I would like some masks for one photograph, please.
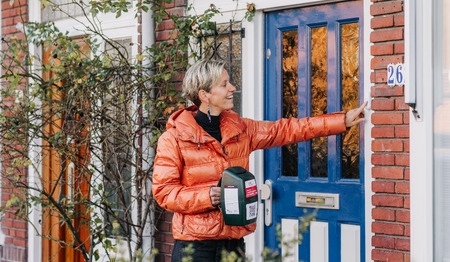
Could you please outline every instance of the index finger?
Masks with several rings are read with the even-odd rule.
[[[363,112],[365,107],[367,106],[368,102],[369,101],[365,101],[357,110],[358,114],[362,113]]]

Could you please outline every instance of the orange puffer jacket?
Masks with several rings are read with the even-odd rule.
[[[307,140],[312,138],[342,133],[346,131],[345,122],[345,112],[340,112],[311,118],[295,119],[282,119],[276,122],[256,121],[240,117],[235,112],[229,111],[222,112],[220,117],[221,125],[222,143],[213,138],[200,127],[194,118],[198,107],[192,106],[176,112],[171,116],[167,124],[167,131],[159,138],[154,166],[152,190],[154,197],[160,206],[167,210],[174,212],[172,227],[174,239],[182,240],[233,239],[238,239],[253,232],[256,227],[256,223],[246,226],[231,226],[225,225],[221,211],[210,202],[210,187],[218,184],[224,170],[233,166],[240,166],[248,170],[249,166],[249,156],[252,151],[259,149],[264,149]]]

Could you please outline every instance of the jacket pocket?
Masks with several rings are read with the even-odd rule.
[[[183,235],[201,238],[213,238],[217,236],[222,232],[224,224],[223,218],[221,212],[217,209],[211,211],[193,215],[184,215],[184,219],[182,227],[183,229]]]

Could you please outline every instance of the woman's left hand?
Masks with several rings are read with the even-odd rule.
[[[210,196],[211,202],[213,206],[219,205],[221,201],[221,188],[219,187],[211,187],[210,190]]]
[[[364,108],[367,106],[368,102],[366,101],[358,108],[353,109],[349,111],[346,113],[345,122],[346,127],[351,127],[356,125],[362,122],[364,122]]]

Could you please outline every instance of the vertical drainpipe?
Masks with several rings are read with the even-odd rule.
[[[149,10],[146,12],[142,10],[141,29],[142,49],[143,53],[155,43],[155,25],[153,17],[152,19],[153,11],[151,10],[152,4],[149,4]],[[145,256],[149,255],[154,246],[154,223],[155,217],[153,204],[151,204],[151,211],[144,229],[143,236],[143,241],[142,245]],[[149,147],[149,137],[145,136],[141,136],[142,141],[141,142],[143,155],[142,170],[147,170],[151,167],[148,163],[153,161],[155,154],[155,150]],[[143,71],[144,76],[147,77],[151,76],[154,72],[150,69],[154,66],[149,53],[145,53],[144,60],[142,61],[144,70]],[[145,199],[152,200],[151,194],[151,181],[142,181],[146,187],[144,191],[146,195]],[[145,125],[145,121],[147,118],[147,112],[142,108],[141,121],[141,125]],[[148,85],[146,90],[150,89],[152,84],[148,80],[145,84]],[[151,96],[152,100],[156,97],[155,93],[152,89]],[[142,102],[143,94],[139,94]]]

